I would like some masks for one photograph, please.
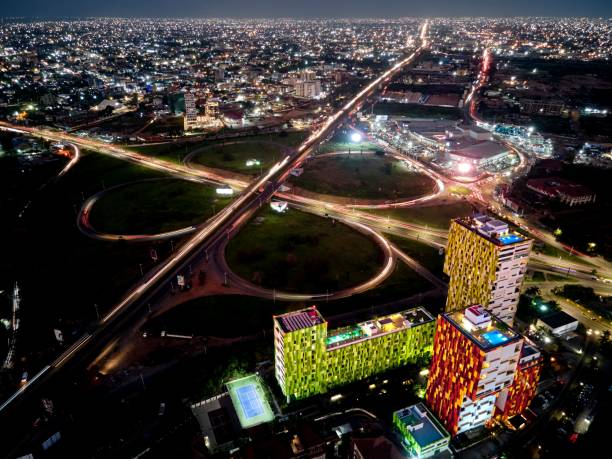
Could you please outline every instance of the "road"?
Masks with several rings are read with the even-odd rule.
[[[220,238],[227,237],[247,220],[249,214],[261,201],[266,202],[286,179],[294,168],[299,166],[316,147],[329,136],[351,115],[357,112],[364,100],[385,84],[406,65],[410,64],[427,45],[426,37],[428,25],[426,20],[421,30],[421,45],[411,54],[398,62],[367,85],[309,136],[293,154],[286,157],[271,167],[269,171],[245,188],[238,198],[219,212],[159,267],[149,273],[127,293],[125,297],[108,312],[90,332],[85,334],[52,363],[44,368],[0,406],[0,415],[14,420],[6,436],[20,446],[29,439],[32,420],[22,410],[27,402],[33,405],[45,386],[65,372],[69,373],[72,363],[77,364],[114,337],[141,308],[143,304],[168,287],[169,282],[196,257],[200,256],[208,245],[217,243]],[[98,151],[102,149],[98,143],[59,132],[26,128],[19,130],[3,122],[3,129],[38,135],[44,135],[48,138],[63,141],[68,141]],[[142,155],[109,145],[105,152],[138,163],[151,160]],[[156,167],[172,174],[200,176],[184,166],[160,163]],[[2,448],[10,448],[6,441]],[[218,177],[209,177],[214,181]]]

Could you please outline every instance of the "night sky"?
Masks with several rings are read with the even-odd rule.
[[[610,18],[612,14],[612,0],[606,0],[471,0],[313,0],[303,1],[281,0],[28,0],[21,1],[1,0],[0,17],[22,16],[29,17],[80,17],[85,16],[130,17],[286,17],[307,18],[360,17],[443,16],[600,16]]]

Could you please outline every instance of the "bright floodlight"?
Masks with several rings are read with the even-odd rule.
[[[352,142],[357,143],[361,142],[362,138],[362,135],[358,132],[354,132],[351,134],[351,138]]]
[[[469,163],[468,163],[463,162],[458,164],[457,169],[458,172],[463,174],[467,173],[471,171],[472,167]]]

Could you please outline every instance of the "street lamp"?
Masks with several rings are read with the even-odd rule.
[[[352,142],[354,143],[358,143],[361,142],[362,138],[362,135],[358,132],[353,132],[350,137]]]

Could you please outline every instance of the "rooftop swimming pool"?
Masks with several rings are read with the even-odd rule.
[[[497,238],[502,244],[506,245],[518,242],[524,240],[524,237],[518,234],[512,233],[506,233],[508,234],[501,235]]]
[[[495,346],[502,343],[506,341],[508,341],[509,338],[499,331],[497,330],[493,330],[482,335],[483,338],[492,345]]]

